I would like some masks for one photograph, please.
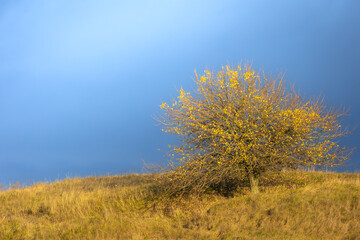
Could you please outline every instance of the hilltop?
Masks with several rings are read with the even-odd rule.
[[[231,197],[209,194],[202,196],[192,196],[164,201],[156,200],[152,197],[153,175],[132,175],[76,178],[50,183],[38,183],[22,189],[12,189],[0,192],[0,239],[152,239],[354,239],[360,239],[360,173],[286,172],[278,178],[276,184],[264,186],[264,179],[260,194],[251,194],[247,187],[241,188]]]

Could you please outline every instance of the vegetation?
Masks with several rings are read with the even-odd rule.
[[[231,198],[213,194],[206,194],[201,197],[190,195],[185,198],[174,198],[170,201],[154,201],[153,189],[156,185],[152,175],[134,175],[99,177],[76,178],[50,184],[40,183],[28,188],[7,190],[0,192],[0,239],[8,240],[35,239],[198,239],[360,239],[360,174],[287,171],[274,175],[264,175],[259,178],[259,187],[262,194],[252,195],[249,187],[239,188]]]
[[[321,99],[313,100],[305,100],[293,90],[287,90],[281,77],[276,79],[254,71],[250,66],[244,65],[233,69],[227,66],[217,73],[205,71],[205,75],[199,76],[195,73],[197,90],[193,93],[186,93],[181,87],[178,98],[170,104],[164,103],[160,106],[165,112],[158,120],[164,125],[164,132],[176,134],[180,137],[180,145],[171,146],[171,154],[175,158],[165,170],[166,174],[158,181],[163,182],[164,193],[168,195],[180,195],[186,193],[200,193],[213,190],[229,193],[245,180],[249,182],[253,192],[258,192],[258,182],[261,175],[268,171],[276,172],[285,169],[297,169],[311,166],[320,167],[333,167],[339,165],[349,158],[351,150],[341,146],[336,142],[339,137],[346,135],[348,131],[341,128],[340,119],[346,112],[339,110],[327,109]]]
[[[360,174],[321,172],[308,172],[300,169],[308,167],[331,167],[339,165],[349,157],[351,151],[337,144],[336,139],[349,133],[341,128],[339,119],[345,114],[341,111],[327,110],[320,100],[303,100],[295,91],[286,91],[282,81],[261,76],[248,66],[240,66],[235,70],[227,67],[216,74],[206,71],[204,76],[196,76],[197,90],[195,94],[186,93],[181,88],[178,100],[169,105],[164,103],[160,106],[166,111],[161,121],[165,126],[164,131],[181,136],[181,145],[172,147],[173,160],[163,173],[68,179],[49,184],[41,183],[23,189],[14,184],[12,189],[0,192],[0,239],[8,240],[35,239],[271,239],[360,239]]]

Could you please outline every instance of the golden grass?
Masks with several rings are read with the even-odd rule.
[[[262,181],[261,193],[254,195],[245,187],[238,190],[231,199],[216,195],[209,195],[157,201],[151,198],[152,175],[135,175],[77,178],[49,184],[40,183],[28,188],[7,190],[0,192],[0,239],[168,239],[353,239],[360,239],[360,174],[309,172],[284,172],[280,177],[266,176]]]

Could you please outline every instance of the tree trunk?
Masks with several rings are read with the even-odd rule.
[[[258,184],[259,179],[252,173],[248,173],[250,184],[250,188],[252,193],[256,194],[259,193]]]

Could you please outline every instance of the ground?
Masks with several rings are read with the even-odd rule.
[[[38,183],[30,187],[7,190],[0,192],[0,239],[154,239],[353,239],[360,239],[360,174],[351,173],[297,172],[284,172],[276,176],[268,176],[261,179],[260,194],[251,194],[247,186],[237,190],[231,198],[213,194],[207,194],[203,196],[190,196],[175,199],[161,200],[152,195],[153,175],[132,175],[76,178],[50,183]]]

